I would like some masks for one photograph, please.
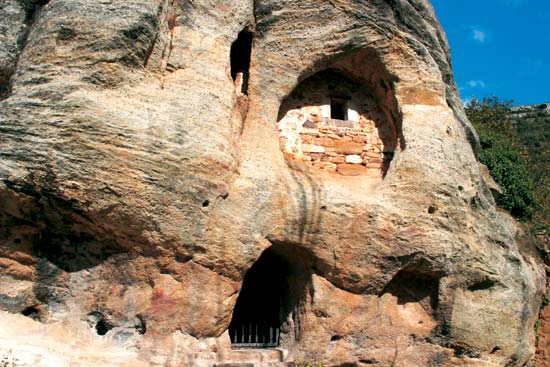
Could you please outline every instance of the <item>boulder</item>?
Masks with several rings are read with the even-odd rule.
[[[534,254],[521,252],[511,230],[497,211],[476,159],[477,135],[466,118],[451,71],[449,47],[429,1],[215,0],[176,1],[160,0],[90,1],[80,0],[6,0],[0,3],[0,324],[0,360],[20,366],[206,366],[234,362],[231,351],[246,327],[263,322],[277,331],[281,362],[322,363],[327,366],[524,366],[534,354],[534,328],[544,288],[544,268]],[[308,77],[330,69],[368,88],[389,124],[393,156],[386,169],[355,177],[310,170],[282,155],[277,126],[283,101]],[[336,153],[362,154],[362,143],[346,142]],[[240,71],[249,77],[236,94],[233,76]],[[259,289],[265,297],[253,297]]]

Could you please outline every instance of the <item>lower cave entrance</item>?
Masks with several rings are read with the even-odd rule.
[[[237,300],[229,330],[232,348],[272,348],[280,346],[281,328],[285,321],[294,308],[294,300],[301,290],[292,288],[303,288],[293,280],[297,278],[294,268],[272,247],[264,251],[257,261],[248,271],[244,279],[241,291]]]

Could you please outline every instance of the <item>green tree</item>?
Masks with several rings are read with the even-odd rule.
[[[499,132],[513,139],[515,138],[515,134],[510,114],[510,110],[512,106],[512,101],[502,101],[497,97],[491,95],[480,100],[473,98],[466,106],[466,112],[469,119],[476,129],[481,129]]]
[[[476,129],[479,135],[481,147],[478,157],[480,162],[484,164],[489,168],[491,175],[501,187],[503,192],[497,199],[497,204],[506,209],[517,218],[526,220],[532,217],[534,209],[536,205],[533,194],[534,189],[529,172],[528,156],[525,149],[519,141],[510,116],[511,101],[502,101],[495,97],[486,97],[481,100],[473,99],[466,107],[466,114]]]

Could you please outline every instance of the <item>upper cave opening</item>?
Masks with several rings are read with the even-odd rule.
[[[253,38],[253,34],[247,29],[240,32],[236,41],[232,43],[230,54],[231,76],[235,84],[235,89],[238,95],[247,95],[248,91],[248,84]]]
[[[308,256],[283,245],[274,245],[262,253],[260,257],[246,273],[239,296],[234,309],[232,320],[229,327],[232,348],[269,348],[291,343],[291,339],[299,338],[300,330],[295,329],[301,324],[295,320],[300,317],[303,306],[306,299],[308,286],[311,275]]]
[[[329,172],[336,172],[345,176],[354,176],[363,175],[375,178],[385,176],[397,146],[398,136],[391,115],[387,113],[391,106],[385,106],[385,102],[377,94],[380,83],[370,83],[349,75],[344,71],[330,68],[319,72],[301,82],[282,103],[279,111],[278,124],[281,146],[286,159]]]

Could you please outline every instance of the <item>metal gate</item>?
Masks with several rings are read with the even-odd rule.
[[[234,326],[230,328],[230,335],[232,348],[273,348],[279,346],[280,329],[278,327],[248,323]]]

